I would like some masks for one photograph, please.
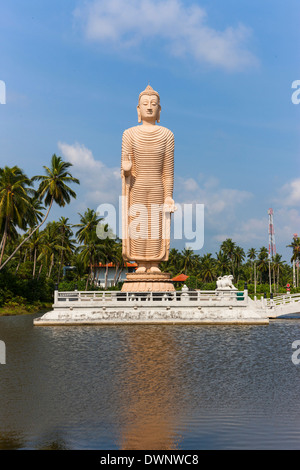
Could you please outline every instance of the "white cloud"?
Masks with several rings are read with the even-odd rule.
[[[177,176],[175,184],[175,193],[179,203],[200,203],[205,205],[206,215],[210,221],[210,222],[218,225],[221,224],[220,216],[223,222],[226,219],[231,220],[236,208],[252,197],[252,193],[235,189],[220,187],[219,180],[213,177],[209,177],[199,185],[195,179],[191,178],[185,179]],[[182,195],[184,195],[184,201],[182,196]]]
[[[181,0],[123,0],[91,0],[75,10],[74,15],[76,21],[83,29],[85,35],[88,40],[113,45],[118,48],[127,48],[136,47],[142,43],[158,38],[164,41],[164,45],[173,56],[180,57],[192,56],[198,62],[205,63],[231,70],[257,64],[257,59],[244,47],[251,34],[251,29],[241,24],[235,27],[229,26],[223,31],[218,31],[208,25],[206,10],[195,4],[187,7]]]
[[[71,145],[62,142],[58,142],[58,146],[64,157],[71,163],[75,165],[75,169],[79,169],[82,171],[89,172],[95,170],[100,170],[104,166],[101,161],[97,161],[95,160],[91,151],[83,145],[78,143]]]
[[[300,205],[300,178],[297,178],[286,184],[282,187],[280,191],[281,197],[281,203],[285,206],[289,206],[291,207]]]
[[[252,218],[245,220],[233,225],[232,230],[227,232],[218,232],[214,238],[216,241],[221,242],[227,238],[231,238],[237,243],[247,248],[252,246],[257,247],[265,246],[268,247],[268,216],[266,210],[266,216],[261,218]],[[277,208],[274,212],[274,219],[275,241],[277,252],[283,255],[284,259],[289,262],[291,255],[291,249],[286,246],[291,243],[294,233],[300,234],[300,211],[296,209]]]
[[[267,217],[259,219],[255,218],[251,218],[247,220],[239,222],[237,225],[233,226],[230,235],[223,234],[219,234],[214,238],[218,241],[221,242],[227,238],[232,238],[236,243],[250,247],[250,245],[259,246],[257,245],[266,246],[268,239],[268,221]]]
[[[227,238],[232,238],[236,241],[236,233],[240,224],[240,217],[245,209],[245,204],[249,202],[254,195],[250,192],[231,188],[226,188],[222,187],[218,179],[214,177],[207,177],[200,175],[198,179],[191,178],[185,179],[181,177],[176,177],[175,182],[175,189],[174,196],[176,204],[204,204],[204,216],[205,236],[203,252],[217,250],[218,242],[224,241]],[[248,242],[251,238],[251,233],[247,232],[247,236],[244,241]]]
[[[80,207],[86,207],[93,205],[93,208],[103,203],[117,204],[119,195],[121,190],[121,185],[120,168],[108,168],[103,162],[95,159],[91,150],[81,144],[77,143],[71,145],[63,142],[58,142],[58,147],[61,153],[62,157],[73,165],[72,174],[80,179],[82,196],[85,199],[80,201]]]

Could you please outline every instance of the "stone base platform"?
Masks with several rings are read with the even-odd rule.
[[[126,292],[122,291],[76,291],[54,292],[54,303],[51,311],[34,320],[34,325],[38,326],[79,325],[132,325],[155,324],[174,325],[178,324],[219,325],[265,325],[269,323],[268,310],[262,302],[257,303],[249,298],[247,290],[239,292],[191,291],[184,288],[180,291],[153,291],[149,292],[145,291]],[[166,275],[163,279],[170,281]]]
[[[154,301],[150,302],[142,300],[135,300],[124,302],[120,301],[118,306],[115,301],[102,303],[101,301],[79,302],[63,302],[53,305],[53,310],[34,320],[34,325],[38,326],[109,325],[117,325],[124,326],[150,324],[177,325],[263,325],[269,324],[269,320],[264,311],[256,311],[249,305],[240,305],[237,301],[235,305],[230,305],[230,301],[216,302],[210,302],[203,305],[198,305],[188,299],[179,301],[162,301],[158,302]]]
[[[169,273],[162,273],[164,272],[156,273],[149,273],[127,273],[125,282],[123,284],[122,288],[122,292],[175,292],[175,289]]]
[[[143,325],[147,324],[168,325],[259,325],[265,325],[269,324],[268,318],[250,317],[245,318],[241,315],[223,317],[218,315],[184,315],[183,312],[177,311],[178,312],[171,311],[166,314],[151,310],[153,311],[142,312],[136,311],[128,314],[123,311],[102,312],[98,311],[91,312],[88,314],[79,313],[71,314],[66,312],[65,314],[55,315],[53,313],[47,313],[42,317],[34,320],[34,326],[63,326],[106,325]]]

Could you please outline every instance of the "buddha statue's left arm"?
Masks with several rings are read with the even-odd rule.
[[[128,131],[124,131],[122,141],[122,149],[121,168],[122,174],[126,177],[130,176],[132,168],[131,152],[132,152],[131,144]]]
[[[164,196],[165,203],[172,206],[174,204],[173,197],[174,175],[174,135],[170,132],[167,138],[166,148],[164,161],[163,174]]]

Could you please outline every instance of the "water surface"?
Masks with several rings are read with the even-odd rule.
[[[300,368],[291,361],[293,341],[300,340],[300,320],[276,320],[265,326],[105,326],[39,327],[33,326],[33,315],[0,318],[0,339],[6,342],[6,365],[0,365],[0,449],[199,449],[300,449]]]

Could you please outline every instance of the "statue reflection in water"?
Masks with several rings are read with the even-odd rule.
[[[181,421],[184,404],[182,398],[183,385],[178,377],[177,372],[180,359],[179,353],[171,331],[161,326],[150,326],[136,327],[132,326],[128,329],[129,351],[124,368],[124,373],[122,383],[122,388],[124,392],[120,409],[121,429],[121,437],[120,448],[129,450],[160,450],[177,449],[181,439],[179,425]]]

